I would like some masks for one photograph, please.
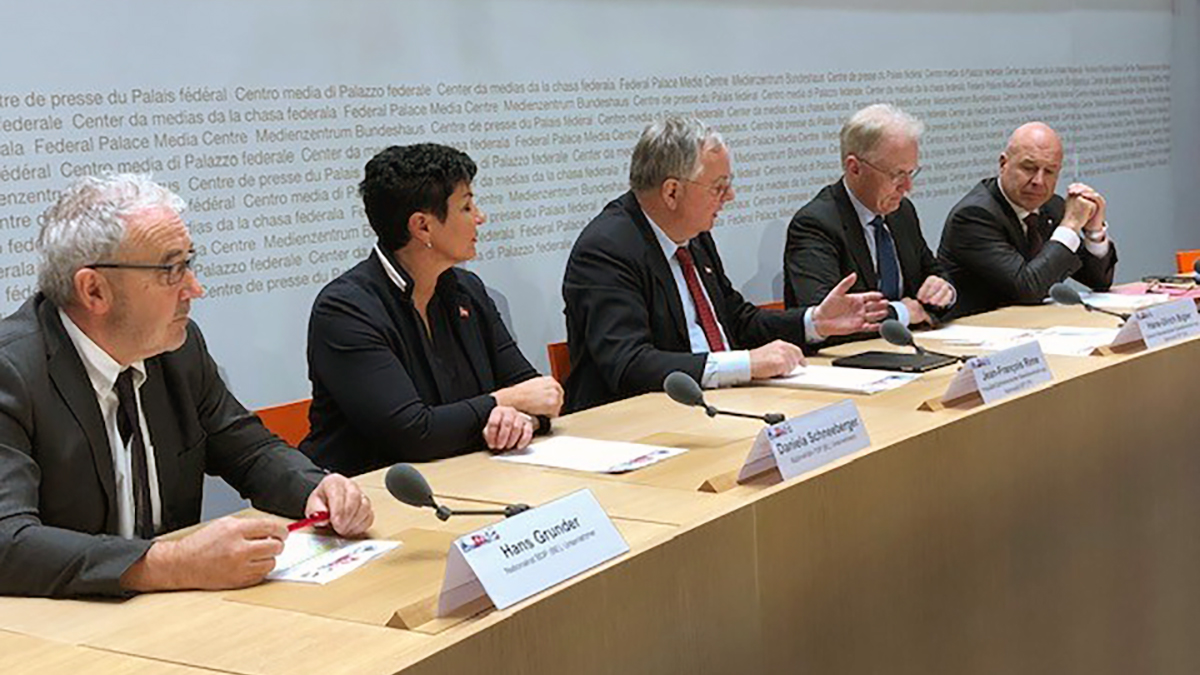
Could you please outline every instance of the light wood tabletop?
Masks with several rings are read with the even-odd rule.
[[[114,603],[0,597],[0,652],[45,666],[36,672],[69,672],[80,658],[123,658],[235,673],[360,673],[865,672],[1194,672],[1200,668],[1200,643],[1189,634],[1200,618],[1200,489],[1200,417],[1193,412],[1200,339],[1152,350],[1103,356],[1046,356],[1054,381],[997,403],[927,411],[920,404],[941,397],[957,368],[942,367],[899,389],[863,396],[756,386],[705,392],[710,404],[735,410],[800,415],[848,398],[855,402],[870,436],[870,447],[785,483],[770,475],[715,493],[700,490],[705,481],[739,469],[762,422],[706,415],[655,392],[555,420],[554,434],[682,447],[690,451],[646,469],[612,476],[505,463],[483,452],[419,466],[440,501],[454,507],[545,502],[582,489],[591,490],[631,547],[630,553],[506,610],[405,627],[437,596],[450,540],[496,521],[495,517],[467,516],[439,522],[430,510],[400,505],[384,490],[382,470],[359,478],[378,513],[370,536],[403,541],[402,547],[325,588],[273,583],[233,592],[157,594]],[[966,325],[1033,328],[1057,326],[1114,327],[1113,319],[1067,307],[1018,307],[964,319]],[[828,348],[811,363],[870,349],[902,350],[874,340]],[[933,350],[969,353],[929,341]]]

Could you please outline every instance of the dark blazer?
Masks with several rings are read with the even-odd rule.
[[[651,391],[661,391],[666,374],[680,369],[700,381],[707,355],[692,353],[681,298],[660,245],[634,194],[630,191],[607,205],[583,230],[570,253],[563,284],[568,341],[572,369],[566,384],[566,408],[573,411]],[[745,300],[727,279],[712,236],[703,232],[688,244],[701,279],[733,349],[753,348],[780,338],[804,346],[803,309],[784,312],[762,310]]]
[[[812,200],[797,211],[788,227],[784,256],[784,293],[786,306],[818,305],[835,285],[853,271],[859,276],[851,291],[857,293],[880,290],[878,276],[862,226],[843,181],[838,181],[822,189]],[[905,197],[897,210],[883,218],[893,236],[903,280],[902,297],[914,298],[928,275],[944,276],[943,270],[925,241],[914,205]]]
[[[389,278],[376,252],[328,284],[317,297],[311,313],[308,340],[309,375],[314,390],[310,414],[311,431],[299,447],[318,464],[351,476],[398,462],[434,460],[484,449],[483,429],[496,402],[491,392],[538,376],[508,332],[481,280],[469,271],[453,268],[440,276],[435,294],[445,308],[459,308],[452,320],[457,339],[481,387],[471,399],[447,400],[445,374],[433,371],[424,344],[429,339],[411,298],[412,281],[398,264],[394,268],[408,283],[404,292]]]
[[[1071,277],[1094,289],[1103,290],[1111,286],[1117,260],[1115,244],[1111,244],[1107,255],[1101,258],[1088,252],[1084,243],[1074,252],[1049,237],[1062,220],[1065,204],[1062,197],[1055,195],[1039,211],[1039,223],[1045,243],[1037,257],[1030,255],[1025,232],[1014,211],[1002,194],[996,178],[988,178],[978,184],[950,210],[944,227],[938,254],[959,293],[954,315],[958,316],[981,312],[1012,304],[1037,304],[1043,301],[1052,285]]]
[[[39,293],[0,323],[0,594],[45,596],[130,595],[119,586],[119,577],[146,552],[152,542],[119,537],[113,460],[97,399],[80,357],[63,326],[54,304]],[[305,458],[272,434],[228,392],[195,324],[189,324],[186,342],[180,349],[146,360],[147,378],[139,392],[157,464],[163,532],[198,523],[205,472],[222,476],[258,508],[290,517],[302,517],[306,498],[324,475]]]

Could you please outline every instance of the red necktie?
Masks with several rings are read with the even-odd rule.
[[[699,323],[707,340],[710,352],[720,352],[726,350],[714,312],[705,295],[697,274],[693,260],[689,250],[685,247],[679,247],[675,254],[681,266],[684,278],[695,307]]]

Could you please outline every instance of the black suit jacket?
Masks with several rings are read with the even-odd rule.
[[[430,461],[486,448],[481,433],[496,402],[490,392],[539,376],[512,339],[478,276],[455,267],[440,276],[435,294],[441,305],[456,314],[450,318],[458,342],[481,387],[472,398],[453,400],[443,392],[446,374],[433,372],[424,344],[429,339],[411,298],[412,281],[398,264],[395,268],[408,284],[404,292],[390,279],[376,252],[325,287],[314,302],[309,326],[308,361],[314,396],[310,412],[311,431],[299,447],[319,465],[353,475],[403,461]]]
[[[810,202],[797,211],[789,224],[784,254],[785,306],[818,305],[835,285],[853,271],[859,275],[851,291],[856,293],[880,290],[878,276],[862,226],[843,181],[839,180],[820,191]],[[893,236],[903,280],[902,297],[914,298],[926,278],[932,275],[943,276],[942,269],[923,237],[915,208],[906,197],[897,210],[883,218]]]
[[[570,253],[563,284],[568,341],[572,367],[566,386],[567,409],[573,411],[651,391],[661,391],[664,379],[671,371],[684,371],[700,382],[707,354],[692,353],[681,299],[664,253],[634,194],[629,192],[608,204],[583,230]],[[803,309],[780,312],[763,310],[746,301],[727,279],[712,236],[703,232],[689,243],[698,273],[733,349],[753,348],[779,338],[804,346]]]
[[[1030,255],[1026,234],[1014,211],[1002,194],[996,177],[980,181],[949,213],[943,231],[938,254],[960,295],[954,314],[958,316],[981,312],[1012,304],[1037,304],[1043,301],[1052,285],[1071,277],[1094,289],[1103,290],[1111,286],[1117,260],[1115,244],[1111,244],[1107,256],[1097,257],[1088,252],[1084,243],[1074,252],[1049,237],[1062,220],[1065,204],[1062,197],[1055,195],[1039,211],[1039,225],[1046,243],[1036,257]]]
[[[80,357],[63,326],[55,304],[38,294],[0,323],[0,594],[45,596],[128,595],[119,585],[120,575],[144,554],[152,542],[119,537],[113,460],[97,399]],[[146,360],[147,379],[139,390],[157,466],[163,531],[179,529],[199,522],[204,473],[219,474],[261,509],[291,517],[302,517],[305,501],[324,474],[305,458],[272,434],[228,392],[195,324],[189,324],[186,342],[180,349]]]

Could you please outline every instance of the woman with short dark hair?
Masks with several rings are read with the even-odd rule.
[[[475,257],[477,228],[487,219],[475,202],[471,186],[477,166],[465,153],[437,143],[387,147],[368,162],[359,190],[371,226],[379,240],[369,257],[328,284],[316,298],[309,323],[308,363],[313,389],[310,432],[300,448],[318,464],[352,476],[400,461],[429,461],[482,449],[503,450],[527,446],[535,432],[546,430],[562,404],[562,388],[550,377],[540,376],[519,351],[478,276],[455,265]]]

